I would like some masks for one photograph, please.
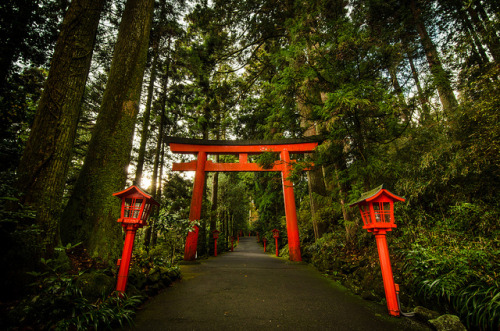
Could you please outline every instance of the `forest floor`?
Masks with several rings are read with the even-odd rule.
[[[407,318],[389,317],[385,305],[363,300],[327,278],[311,266],[304,263],[294,263],[265,253],[254,237],[242,237],[236,250],[201,262],[182,266],[183,280],[150,300],[138,311],[134,326],[127,329],[136,330],[219,330],[224,329],[243,330],[258,329],[313,330],[429,330],[426,326]]]

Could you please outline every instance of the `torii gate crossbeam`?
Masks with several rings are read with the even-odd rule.
[[[274,142],[250,141],[206,141],[202,140],[170,137],[168,140],[170,148],[173,153],[192,154],[197,155],[197,160],[186,163],[173,163],[173,171],[195,171],[194,183],[189,217],[192,222],[201,218],[202,201],[206,172],[227,171],[278,171],[282,173],[282,178],[289,250],[290,261],[301,261],[299,234],[297,222],[296,209],[293,187],[293,183],[288,179],[290,175],[294,161],[290,159],[290,153],[311,153],[318,144],[317,141],[291,139]],[[270,168],[262,168],[256,163],[248,162],[248,155],[265,153],[264,152],[280,153],[280,161],[276,161]],[[195,261],[199,229],[194,225],[194,230],[188,234],[185,247],[184,260],[189,261]],[[218,155],[238,155],[239,163],[215,163],[207,159],[208,155]]]

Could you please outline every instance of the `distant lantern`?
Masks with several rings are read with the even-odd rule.
[[[394,220],[394,202],[401,201],[405,201],[405,199],[390,192],[382,185],[374,189],[366,192],[361,195],[360,199],[349,205],[352,207],[358,205],[364,225],[363,228],[375,235],[381,269],[388,310],[390,315],[397,316],[401,315],[397,299],[396,290],[396,285],[394,282],[389,253],[386,238],[386,232],[391,230],[397,227]]]
[[[147,225],[147,220],[154,205],[158,206],[159,204],[148,194],[138,187],[134,185],[122,191],[112,194],[121,199],[121,212],[118,221],[121,224],[125,231],[125,240],[122,254],[122,258],[118,260],[119,270],[116,290],[120,292],[125,292],[135,236],[137,229]]]
[[[376,232],[380,230],[390,231],[397,226],[394,219],[394,202],[401,201],[405,201],[405,199],[394,194],[384,188],[384,184],[372,190],[366,192],[362,194],[359,200],[351,204],[350,207],[357,205],[359,209],[364,225],[363,228],[370,232]]]
[[[275,239],[276,256],[279,256],[279,247],[278,242],[279,234],[279,230],[277,229],[273,229],[272,232],[273,232],[273,236]]]

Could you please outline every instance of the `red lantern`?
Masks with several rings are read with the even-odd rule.
[[[120,192],[114,193],[112,194],[122,199],[121,208],[121,215],[118,221],[123,226],[134,224],[138,228],[145,226],[153,205],[160,205],[151,196],[138,187],[134,185]]]
[[[279,238],[279,230],[275,229],[272,230],[273,236],[275,238]]]
[[[159,204],[148,194],[136,186],[132,186],[122,191],[112,194],[122,199],[121,208],[121,213],[118,222],[121,223],[126,233],[122,257],[117,263],[120,267],[118,277],[116,290],[120,292],[125,292],[131,258],[136,231],[147,224],[147,220],[154,205],[158,206]]]
[[[370,232],[377,232],[381,230],[386,231],[390,231],[397,226],[394,219],[394,202],[400,201],[404,201],[406,200],[388,191],[382,185],[372,190],[364,193],[363,193],[358,201],[350,205],[352,207],[358,205],[364,225],[363,228]]]
[[[277,256],[279,256],[278,237],[279,239],[279,230],[277,229],[273,229],[272,232],[273,232],[273,236],[275,239],[276,255]]]
[[[370,232],[374,233],[376,240],[382,273],[387,305],[390,315],[399,316],[400,313],[396,295],[396,291],[390,262],[390,258],[385,235],[387,231],[391,231],[392,229],[397,227],[394,220],[394,202],[401,201],[405,201],[405,199],[390,192],[381,186],[362,194],[359,200],[349,206],[351,207],[358,205],[362,219],[364,224],[363,228]]]

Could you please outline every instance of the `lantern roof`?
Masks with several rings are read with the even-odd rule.
[[[382,185],[361,194],[360,198],[355,202],[350,204],[349,206],[352,207],[362,202],[368,202],[372,201],[377,198],[381,195],[385,195],[391,198],[396,201],[404,201],[406,200],[402,197],[396,195],[386,189],[384,184],[382,184]]]
[[[121,198],[137,193],[143,196],[147,199],[153,204],[159,206],[159,203],[153,199],[151,195],[139,187],[135,185],[133,185],[124,190],[119,192],[113,193],[113,196],[118,196],[116,197]]]

